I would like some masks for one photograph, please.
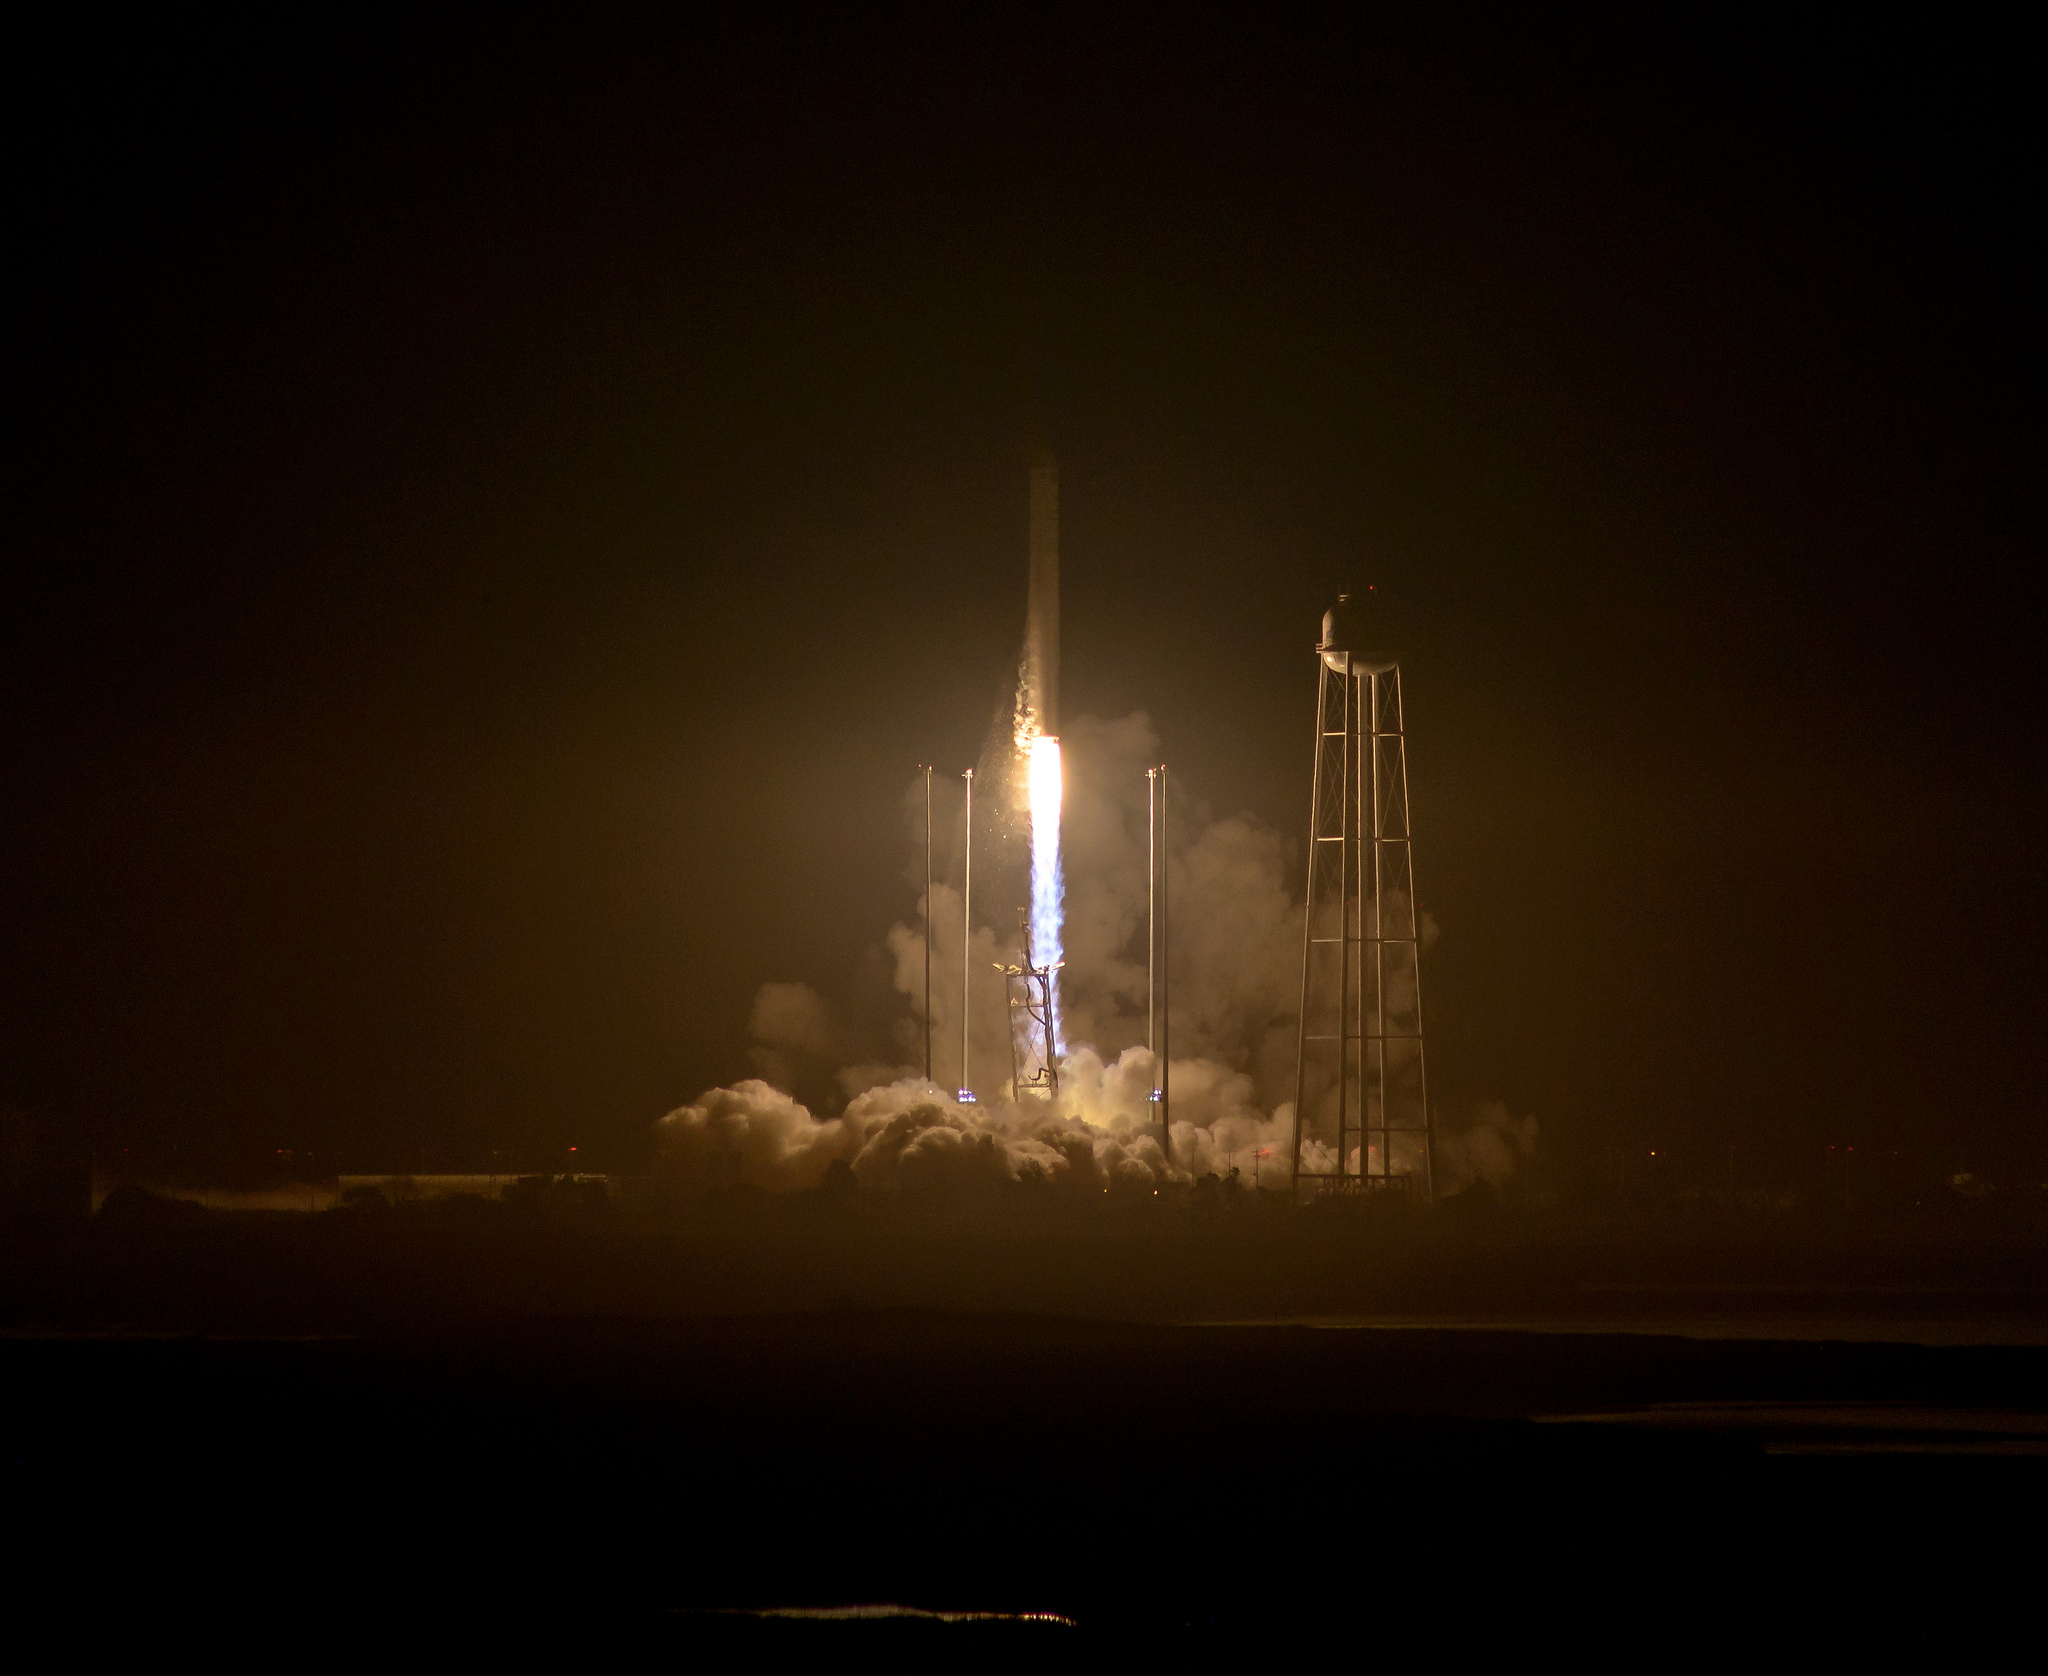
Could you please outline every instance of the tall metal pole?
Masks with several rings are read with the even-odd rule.
[[[933,833],[933,767],[922,764],[924,774],[927,824],[927,874],[924,907],[925,935],[924,985],[925,1045],[925,1078],[928,1084],[933,1077],[932,1000],[931,971],[932,953]]]
[[[1158,1090],[1157,1031],[1157,963],[1158,939],[1157,894],[1158,800],[1157,768],[1148,768],[1146,772],[1148,781],[1148,1019],[1146,1045],[1154,1060],[1154,1077],[1151,1092],[1156,1100]]]
[[[1162,845],[1158,881],[1159,933],[1159,1052],[1157,1062],[1160,1081],[1160,1115],[1163,1149],[1168,1164],[1172,1161],[1170,1118],[1170,972],[1168,879]],[[1157,777],[1159,821],[1162,828],[1166,814],[1167,793],[1166,768],[1160,764]]]
[[[963,950],[961,1010],[961,1062],[959,1096],[963,1100],[970,1097],[969,1066],[969,1005],[971,962],[971,887],[972,797],[974,769],[964,771],[965,794],[964,868],[963,873]]]
[[[1310,956],[1314,941],[1315,888],[1320,848],[1321,803],[1328,678],[1327,661],[1319,648],[1317,655],[1318,680],[1311,804],[1311,826],[1306,879],[1301,1001],[1298,1022],[1297,1071],[1295,1083],[1295,1114],[1289,1191],[1298,1199],[1303,1130],[1305,1125],[1305,1062],[1308,1039]],[[1339,1033],[1343,1028],[1340,1014]]]

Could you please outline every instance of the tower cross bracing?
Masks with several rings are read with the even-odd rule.
[[[1433,1150],[1423,1050],[1419,918],[1415,902],[1401,675],[1398,664],[1364,655],[1348,645],[1343,603],[1325,619],[1324,643],[1317,648],[1318,692],[1295,1105],[1294,1176],[1298,1196],[1394,1189],[1432,1196]]]

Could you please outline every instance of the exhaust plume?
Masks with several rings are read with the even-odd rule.
[[[1288,1184],[1293,1142],[1292,1095],[1303,907],[1287,877],[1285,840],[1249,815],[1214,818],[1197,800],[1178,799],[1163,841],[1176,915],[1171,974],[1174,1009],[1172,1163],[1159,1146],[1153,1057],[1145,1046],[1146,766],[1160,755],[1149,717],[1073,718],[1064,741],[1022,737],[1009,706],[976,780],[987,788],[989,848],[999,889],[984,887],[983,836],[976,834],[976,905],[1017,898],[1026,884],[1020,868],[1003,869],[1011,834],[1052,807],[1060,813],[1061,941],[1033,948],[1042,965],[1064,952],[1060,1095],[1019,1104],[989,1071],[1011,1064],[1010,1017],[995,966],[1020,960],[1017,938],[978,924],[963,952],[958,884],[936,882],[912,921],[891,927],[882,948],[900,1015],[892,1055],[863,1052],[816,992],[800,984],[765,984],[753,1013],[757,1078],[710,1091],[659,1120],[660,1170],[674,1185],[699,1190],[741,1185],[788,1191],[816,1186],[838,1162],[864,1187],[901,1192],[968,1192],[1019,1183],[1077,1195],[1140,1190],[1234,1169],[1263,1187]],[[967,1024],[981,1103],[958,1104],[943,1055],[931,1083],[910,1063],[922,1056],[926,923],[932,930],[936,971],[990,974],[971,991]],[[1467,1128],[1438,1134],[1438,1192],[1451,1193],[1477,1180],[1499,1188],[1534,1154],[1536,1123],[1489,1104]],[[961,995],[942,982],[929,997],[937,1042],[959,1042]],[[924,825],[921,779],[905,799],[921,869]],[[1304,1140],[1303,1168],[1332,1169],[1328,1149]],[[1435,922],[1420,915],[1424,947],[1436,941]],[[1041,874],[1031,869],[1033,913]]]

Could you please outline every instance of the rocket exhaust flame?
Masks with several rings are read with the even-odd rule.
[[[1031,940],[1034,962],[1045,969],[1057,968],[1063,961],[1062,936],[1063,885],[1060,837],[1063,780],[1059,739],[1041,734],[1030,741],[1028,784],[1032,858],[1031,895]],[[1064,1046],[1055,989],[1051,1011],[1053,1053],[1056,1060]]]
[[[985,1192],[992,1184],[1029,1182],[1089,1195],[1121,1191],[1153,1196],[1163,1182],[1233,1181],[1247,1168],[1254,1185],[1337,1172],[1335,1149],[1313,1134],[1295,1144],[1297,1104],[1281,1098],[1278,1044],[1294,1015],[1309,902],[1286,883],[1282,837],[1243,815],[1215,822],[1181,801],[1173,889],[1181,938],[1186,1057],[1173,1059],[1166,1025],[1166,783],[1149,718],[1060,720],[1058,466],[1043,453],[1030,466],[1029,605],[1012,710],[997,719],[977,770],[963,774],[963,861],[958,892],[934,875],[928,769],[923,935],[899,923],[889,934],[898,991],[923,1017],[922,1065],[855,1057],[852,1037],[829,1021],[823,999],[803,984],[765,984],[755,1005],[755,1061],[761,1075],[705,1094],[661,1119],[661,1171],[671,1182],[705,1188],[817,1189],[848,1169],[863,1188]],[[1536,1123],[1490,1105],[1462,1135],[1434,1131],[1441,1192],[1479,1178],[1498,1188],[1536,1148]],[[1087,817],[1076,825],[1074,971],[1066,973],[1063,735],[1077,739]],[[1019,951],[987,923],[1016,909],[1019,821],[1030,820],[1030,894]],[[940,1022],[960,1029],[960,1083],[949,1092],[934,1085],[931,1040]],[[994,888],[977,865],[976,779],[997,813],[981,830],[996,842]],[[1150,820],[1135,841],[1121,803],[1150,775]],[[1127,959],[1124,946],[1140,918],[1156,924],[1142,965]],[[1435,934],[1427,915],[1403,895],[1418,950]],[[986,1067],[1007,1056],[1012,1074],[1006,1099]],[[817,1111],[794,1096],[800,1076],[824,1094]],[[1357,1181],[1383,1167],[1354,1153],[1348,1173]],[[1004,976],[1003,1010],[985,977],[992,966]],[[959,986],[933,980],[940,960],[960,974]],[[969,1065],[988,1079],[978,1101]],[[1362,1123],[1340,1137],[1360,1144]]]
[[[1029,537],[1030,584],[1014,744],[1025,761],[1031,836],[1030,937],[1033,961],[1044,970],[1058,967],[1063,959],[1063,882],[1061,856],[1061,805],[1063,790],[1059,736],[1059,496],[1057,463],[1042,450],[1033,459],[1030,474]],[[1048,1002],[1050,1054],[1056,1065],[1066,1046],[1056,992]]]
[[[1029,803],[1035,831],[1042,822],[1057,832],[1063,793],[1060,742],[1055,738],[1040,736],[1031,742],[1029,770]]]

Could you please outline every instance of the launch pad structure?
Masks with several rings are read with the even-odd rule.
[[[1293,1176],[1297,1198],[1398,1190],[1433,1197],[1433,1143],[1423,1052],[1419,957],[1400,668],[1397,662],[1361,645],[1374,625],[1345,594],[1325,618],[1317,654],[1318,688],[1293,1142]]]
[[[996,967],[1004,974],[1012,1024],[1012,1086],[1015,1096],[1029,1090],[1056,1096],[1058,1085],[1059,1026],[1054,974],[1060,967],[1062,896],[1059,860],[1059,828],[1062,779],[1058,751],[1059,617],[1058,466],[1049,451],[1035,450],[1029,465],[1029,591],[1014,724],[1019,779],[997,778],[997,801],[1019,793],[1029,801],[1032,908],[1025,917],[1023,965]],[[965,770],[961,893],[960,1059],[955,1098],[962,1105],[976,1103],[970,1067],[973,957],[974,768]],[[925,988],[926,1078],[932,1078],[931,901],[934,881],[930,770],[926,770],[926,913]],[[1033,949],[1035,926],[1049,959],[1040,966]],[[1027,1076],[1022,1060],[1028,1056],[1038,1063]]]
[[[1024,956],[1022,965],[996,965],[1005,978],[1010,1024],[1013,1099],[1021,1101],[1026,1093],[1042,1095],[1049,1100],[1057,1097],[1059,1089],[1053,1001],[1054,975],[1062,963],[1040,967],[1034,961],[1029,914],[1019,914]],[[1037,1062],[1027,1075],[1027,1056]]]
[[[1428,1200],[1434,1196],[1434,1140],[1425,1069],[1420,983],[1421,917],[1416,903],[1401,667],[1375,640],[1371,590],[1324,613],[1317,657],[1316,722],[1296,1066],[1291,1178],[1295,1197],[1336,1198],[1395,1192]],[[1059,745],[1058,467],[1042,450],[1031,461],[1027,622],[1011,738],[1024,772],[1015,780],[1006,768],[997,795],[1024,792],[1031,825],[1031,906],[1021,917],[1022,962],[994,963],[1005,982],[1014,1098],[1059,1098],[1062,1036],[1057,975],[1063,967],[1062,768]],[[1148,768],[1146,1032],[1159,1143],[1171,1163],[1166,769]],[[973,952],[974,768],[963,772],[959,1104],[976,1103],[970,1068]],[[931,908],[934,889],[932,779],[926,768],[925,1076],[933,1076]]]
[[[1421,919],[1415,897],[1402,671],[1374,640],[1371,591],[1325,612],[1318,646],[1315,742],[1297,1046],[1291,1176],[1295,1197],[1336,1198],[1395,1192],[1428,1200],[1434,1196],[1434,1140],[1425,1069],[1420,982]],[[994,963],[1005,982],[1014,1099],[1059,1097],[1062,1036],[1059,1005],[1064,887],[1060,837],[1063,776],[1059,747],[1058,470],[1042,451],[1031,460],[1028,613],[1012,733],[1031,825],[1031,906],[1021,917],[1022,961]],[[1154,1078],[1149,1093],[1164,1157],[1172,1162],[1165,767],[1148,768],[1146,1038]],[[954,1097],[964,1106],[976,1102],[970,1070],[975,769],[964,771],[959,1078]],[[931,772],[926,768],[926,935],[924,997],[926,1076],[932,1076],[931,911],[934,881]]]

